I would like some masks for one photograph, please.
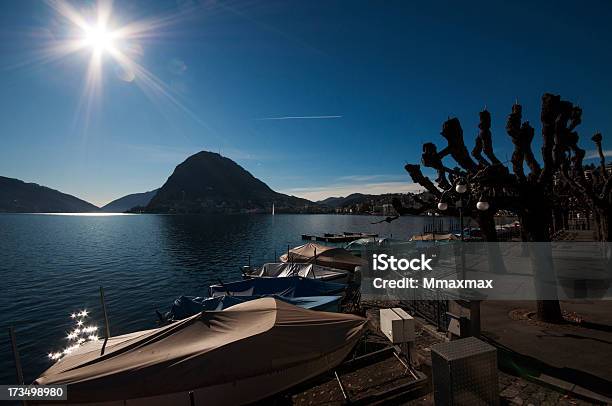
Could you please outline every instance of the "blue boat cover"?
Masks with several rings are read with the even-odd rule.
[[[218,296],[213,298],[188,296],[182,296],[175,300],[170,311],[166,315],[166,320],[171,321],[176,320],[180,320],[204,311],[220,311],[240,303],[261,298],[262,296]],[[291,298],[272,295],[270,296],[285,302],[307,309],[318,310],[332,312],[339,312],[341,296],[319,296]]]
[[[209,296],[213,297],[226,295],[237,296],[258,296],[275,295],[292,298],[315,296],[326,296],[343,294],[347,285],[295,276],[294,277],[274,278],[255,278],[239,281],[213,285],[209,286]]]

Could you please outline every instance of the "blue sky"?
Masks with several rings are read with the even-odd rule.
[[[68,22],[43,1],[19,1],[4,5],[0,20],[0,175],[43,184],[100,205],[126,194],[154,189],[162,185],[178,163],[199,150],[215,150],[233,159],[276,190],[313,199],[359,191],[378,193],[413,189],[402,165],[419,161],[423,141],[442,143],[439,130],[447,116],[459,116],[470,147],[477,132],[478,114],[485,104],[492,113],[495,149],[502,161],[511,156],[512,148],[504,129],[505,119],[516,97],[524,105],[524,117],[538,128],[541,93],[554,92],[580,104],[584,109],[581,146],[592,151],[590,137],[596,129],[604,133],[604,149],[611,153],[612,67],[612,2],[470,2],[244,1],[115,1],[109,26],[119,27],[132,21],[166,20],[145,37],[128,40],[140,65],[155,77],[164,92],[151,88],[139,74],[128,81],[112,57],[103,53],[101,91],[88,111],[81,96],[91,48],[51,61],[39,61],[42,54],[62,36]],[[92,2],[71,3],[84,15],[90,15]]]

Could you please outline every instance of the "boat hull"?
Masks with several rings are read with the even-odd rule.
[[[229,406],[249,404],[265,399],[287,390],[294,386],[320,375],[340,365],[353,349],[354,345],[336,350],[307,364],[301,364],[269,374],[261,375],[213,386],[176,393],[166,394],[158,396],[119,400],[106,402],[80,403],[61,403],[66,405],[109,406],[164,406],[168,405],[181,406]],[[190,397],[193,396],[193,404]],[[57,400],[52,404],[58,404]]]

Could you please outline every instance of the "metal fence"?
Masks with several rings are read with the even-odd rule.
[[[449,310],[449,298],[440,292],[428,289],[413,289],[413,298],[410,300],[405,300],[401,301],[401,306],[407,309],[413,314],[420,317],[432,324],[436,326],[439,331],[446,331],[448,326],[449,320],[448,312]]]

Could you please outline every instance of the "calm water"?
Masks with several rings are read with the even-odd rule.
[[[291,246],[302,244],[300,234],[351,231],[367,231],[397,238],[405,238],[422,231],[423,224],[431,220],[421,217],[405,217],[388,224],[370,225],[380,217],[325,215],[232,215],[202,216],[122,215],[103,216],[2,214],[0,218],[0,338],[0,384],[15,383],[15,376],[7,329],[9,325],[15,325],[26,381],[31,381],[50,365],[46,353],[61,349],[66,342],[65,335],[72,324],[68,316],[73,311],[85,308],[92,311],[92,321],[102,327],[102,319],[99,304],[99,285],[104,286],[112,334],[116,335],[138,330],[155,327],[155,308],[165,312],[177,296],[184,295],[204,295],[209,285],[219,280],[229,281],[241,278],[239,268],[247,263],[249,255],[253,264],[271,261]]]

